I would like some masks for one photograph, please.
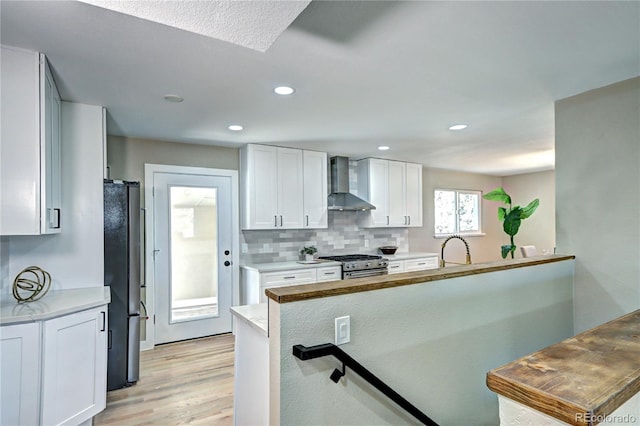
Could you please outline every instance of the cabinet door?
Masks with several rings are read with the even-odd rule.
[[[243,216],[245,220],[243,225],[243,229],[274,229],[279,224],[277,214],[277,148],[263,145],[248,145],[246,148],[243,174],[246,193],[244,197],[245,203]]]
[[[406,207],[407,225],[413,227],[421,227],[423,223],[423,204],[422,181],[422,165],[420,164],[406,163]]]
[[[278,182],[277,203],[278,207],[277,220],[278,226],[282,228],[289,229],[303,228],[303,151],[298,149],[281,148],[277,148],[277,159],[278,169],[277,178]]]
[[[107,310],[106,306],[79,312],[43,322],[42,416],[42,424],[78,424],[91,418],[104,409],[106,405],[107,327]]]
[[[40,377],[40,328],[39,323],[22,324],[0,327],[0,398],[0,425],[38,425],[39,411]]]
[[[328,228],[327,189],[327,154],[323,152],[309,151],[303,151],[303,172],[304,176],[303,181],[304,195],[304,228]]]
[[[0,143],[0,206],[0,235],[32,235],[40,233],[40,146],[39,79],[39,57],[36,53],[1,46],[0,109],[1,132]]]
[[[394,261],[389,261],[388,266],[388,274],[392,274],[405,272],[405,270],[404,261],[400,260],[396,260]]]
[[[41,53],[40,57],[41,99],[41,107],[44,111],[41,115],[41,134],[40,138],[41,146],[41,167],[40,174],[41,178],[40,229],[43,234],[59,233],[61,229],[61,150],[60,125],[61,119],[60,111],[61,105],[60,97],[45,57]]]
[[[371,226],[385,227],[390,224],[389,212],[389,172],[387,160],[369,159],[369,176],[368,201],[377,208],[371,211]]]
[[[407,225],[408,221],[406,213],[406,163],[394,161],[388,161],[388,206],[389,204],[388,213],[389,218],[388,225],[394,227],[402,227]]]

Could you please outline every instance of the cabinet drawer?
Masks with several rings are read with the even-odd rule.
[[[341,280],[342,270],[340,266],[334,266],[328,267],[317,268],[317,281],[319,282],[326,281],[330,281]]]
[[[438,257],[428,257],[430,258],[425,258],[405,260],[405,268],[406,272],[424,270],[430,269],[434,269],[438,267]]]
[[[389,261],[388,266],[388,274],[400,273],[405,272],[405,268],[404,261],[400,260],[395,260],[397,261]]]
[[[261,287],[273,287],[287,285],[294,285],[299,284],[312,283],[316,281],[316,268],[309,268],[307,269],[292,270],[261,274]]]

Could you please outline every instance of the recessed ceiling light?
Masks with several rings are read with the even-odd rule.
[[[378,148],[376,149],[383,151],[389,150],[391,148],[388,146],[378,146]]]
[[[276,87],[274,90],[275,93],[281,95],[290,95],[294,93],[295,91],[295,89],[291,87],[287,86],[278,86],[280,87]]]
[[[466,124],[457,124],[449,127],[449,130],[455,131],[458,130],[462,130],[468,127]]]
[[[228,126],[228,129],[234,131],[239,131],[243,130],[243,126],[239,125],[232,125]]]
[[[182,97],[181,96],[168,94],[169,95],[165,95],[164,98],[166,101],[175,103],[179,103],[184,101],[184,98]]]

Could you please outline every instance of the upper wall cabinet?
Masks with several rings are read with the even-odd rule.
[[[305,228],[328,228],[328,216],[327,171],[327,153],[323,152],[305,150],[303,153],[303,189],[304,193],[303,200],[303,224]]]
[[[1,83],[1,119],[2,123],[0,147],[0,190],[2,194],[0,201],[0,235],[29,235],[59,233],[61,229],[61,105],[59,93],[44,55],[10,47],[2,46]]]
[[[422,227],[422,166],[418,164],[368,158],[358,161],[358,195],[375,205],[376,209],[367,212],[361,215],[361,226],[366,227]]]
[[[296,149],[250,144],[241,150],[242,207],[242,228],[247,230],[266,229],[294,229],[327,227],[327,178],[326,153],[318,153]]]

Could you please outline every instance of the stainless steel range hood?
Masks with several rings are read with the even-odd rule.
[[[349,192],[349,162],[348,157],[343,157],[338,156],[330,158],[331,172],[331,192],[328,198],[328,210],[346,211],[369,210],[377,209],[375,206]]]

